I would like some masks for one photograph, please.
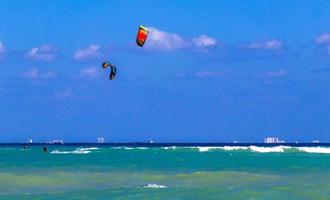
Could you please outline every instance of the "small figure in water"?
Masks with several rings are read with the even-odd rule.
[[[43,148],[44,153],[47,153],[48,151],[48,149],[45,145]]]

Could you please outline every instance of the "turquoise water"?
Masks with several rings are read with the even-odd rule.
[[[217,199],[234,200],[259,199],[272,200],[295,199],[300,200],[319,199],[330,199],[330,148],[320,147],[295,148],[291,147],[244,147],[240,148],[224,147],[211,148],[203,147],[177,147],[167,148],[155,147],[151,148],[139,147],[87,147],[53,146],[49,147],[49,153],[44,153],[41,146],[34,146],[24,150],[20,147],[0,147],[0,199],[48,199],[145,199],[198,200]]]

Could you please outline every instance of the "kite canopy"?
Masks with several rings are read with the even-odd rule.
[[[143,46],[148,36],[149,32],[149,31],[146,27],[142,26],[139,26],[139,28],[136,40],[137,45],[141,47]]]
[[[111,64],[110,67],[111,65],[110,79],[111,80],[113,80],[115,78],[116,72],[116,67],[115,66]]]

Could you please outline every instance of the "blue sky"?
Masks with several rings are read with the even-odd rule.
[[[60,138],[66,141],[96,141],[96,137],[105,137],[107,141],[117,142],[154,140],[161,142],[229,142],[236,140],[243,142],[262,141],[264,136],[278,136],[288,141],[310,141],[316,139],[330,142],[330,85],[330,1],[315,1],[281,0],[259,1],[255,0],[237,1],[196,0],[190,1],[132,1],[72,1],[68,0],[44,1],[7,1],[1,2],[0,11],[0,110],[0,142],[24,142],[28,137],[40,142]],[[150,27],[149,38],[142,49],[134,44],[138,25]],[[108,80],[109,71],[101,69],[101,63],[108,60],[116,64],[118,72],[116,79],[112,81]]]

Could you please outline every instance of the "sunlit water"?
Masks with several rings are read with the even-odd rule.
[[[87,147],[53,146],[49,147],[49,153],[44,153],[41,146],[34,146],[25,150],[21,147],[0,147],[0,199],[22,200],[27,199],[94,199],[140,199],[203,200],[217,200],[221,199],[230,200],[250,199],[281,200],[330,199],[330,147],[290,147],[286,146],[268,147],[247,146],[237,147],[228,146],[216,147],[115,147],[99,146]]]

